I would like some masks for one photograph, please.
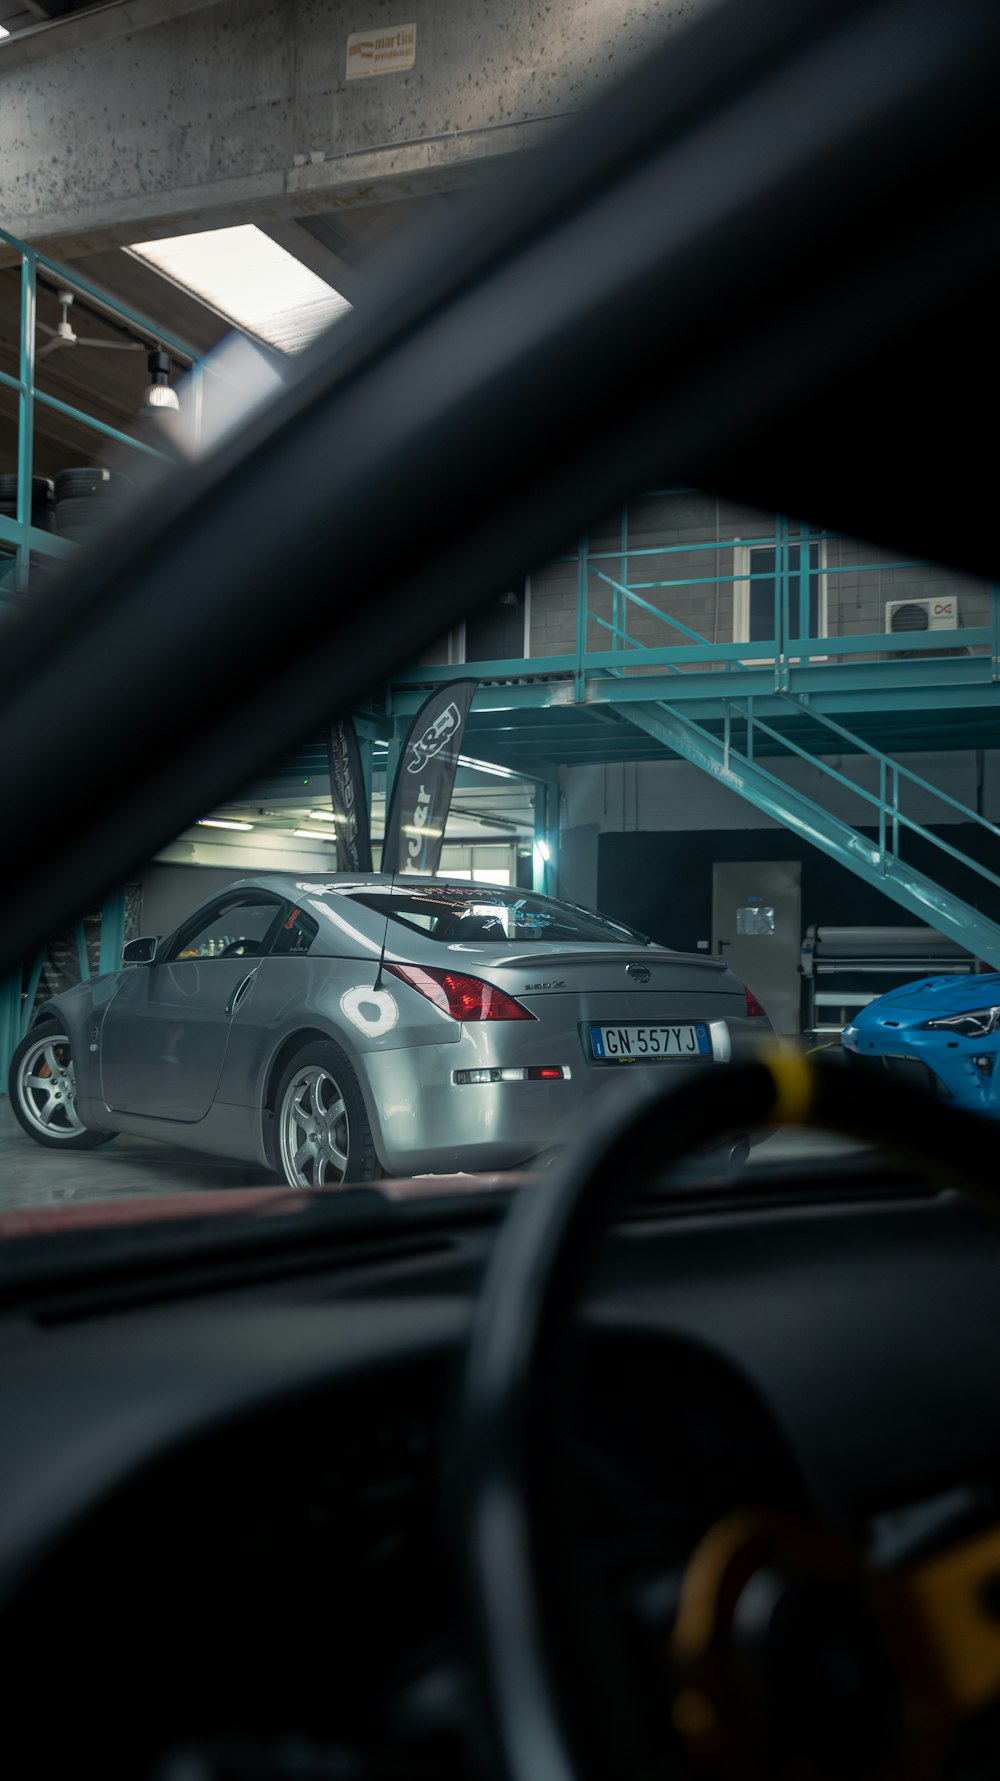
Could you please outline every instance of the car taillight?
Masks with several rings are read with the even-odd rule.
[[[385,964],[385,970],[405,982],[453,1018],[462,1022],[535,1019],[536,1015],[500,988],[472,976],[449,970],[398,964]]]
[[[747,1017],[762,1018],[767,1018],[766,1011],[748,987],[744,986]]]

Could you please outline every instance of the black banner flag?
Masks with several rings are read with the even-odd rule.
[[[328,753],[332,809],[336,825],[337,867],[338,871],[369,872],[373,870],[367,799],[359,747],[353,720],[349,717],[334,721],[328,733]]]
[[[415,716],[400,761],[387,812],[381,871],[433,874],[439,869],[443,839],[469,709],[479,683],[474,679],[445,684],[431,695]]]

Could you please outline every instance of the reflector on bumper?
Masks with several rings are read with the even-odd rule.
[[[541,1065],[525,1067],[483,1067],[453,1071],[452,1081],[457,1085],[495,1084],[500,1082],[569,1080],[571,1076],[570,1065]]]

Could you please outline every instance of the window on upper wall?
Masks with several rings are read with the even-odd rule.
[[[461,654],[455,658],[470,663],[494,660],[522,660],[527,654],[528,603],[526,586],[506,590],[474,608],[465,620],[462,629]]]
[[[777,552],[774,545],[737,545],[734,550],[734,641],[773,642],[775,635]],[[797,541],[788,545],[788,566],[790,589],[788,636],[793,639],[806,634],[814,638],[827,635],[827,602],[825,545],[819,540],[809,544],[808,591],[809,600],[808,633],[803,632],[800,616],[801,547]]]

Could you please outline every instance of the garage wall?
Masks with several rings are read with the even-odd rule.
[[[596,900],[601,910],[642,930],[661,943],[683,950],[694,950],[711,939],[712,871],[713,861],[801,861],[801,918],[803,935],[810,924],[909,926],[914,920],[899,905],[788,831],[756,829],[701,833],[691,830],[668,833],[641,832],[600,836]],[[961,894],[968,894],[968,883],[960,868],[916,837],[907,853],[912,862]],[[948,840],[971,854],[978,835],[973,825],[958,825],[948,829]],[[997,898],[986,888],[978,900],[986,913],[998,915]]]
[[[803,922],[896,924],[906,920],[898,906],[703,772],[681,761],[665,761],[563,770],[563,830],[560,840],[560,884],[563,895],[604,909],[674,944],[693,945],[709,936],[711,906],[711,865],[714,860],[799,859],[803,866]],[[1000,751],[957,752],[900,756],[901,763],[988,820],[1000,826]],[[904,812],[993,870],[1000,873],[1000,843],[936,799],[913,788],[902,801]],[[769,769],[872,837],[871,813],[859,798],[825,780],[811,763],[788,759],[767,761]],[[912,835],[904,841],[904,857],[996,918],[1000,915],[1000,897],[939,851]],[[831,763],[874,791],[876,769],[864,756],[831,757]]]
[[[562,769],[563,825],[567,831],[595,821],[602,831],[757,828],[782,831],[781,825],[699,769],[681,761],[667,760]],[[899,762],[966,807],[1000,826],[1000,751],[964,751],[899,755]],[[861,797],[824,776],[821,768],[792,756],[767,759],[767,769],[791,787],[813,799],[832,814],[860,827],[872,821],[872,812]],[[931,794],[909,786],[901,791],[901,808],[913,819],[931,826],[961,822],[961,816]],[[848,754],[824,757],[828,764],[868,792],[877,792],[878,766],[869,756]]]

